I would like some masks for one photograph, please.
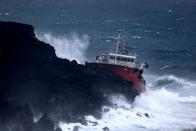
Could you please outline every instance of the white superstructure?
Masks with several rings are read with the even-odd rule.
[[[118,37],[117,41],[118,40],[115,52],[110,53],[102,54],[98,56],[97,57],[96,59],[98,63],[114,64],[119,65],[125,66],[128,67],[136,68],[136,54],[132,52],[132,49],[128,47],[127,46],[128,43],[127,38],[127,33],[125,32],[119,31]]]

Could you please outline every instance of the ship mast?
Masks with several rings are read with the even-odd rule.
[[[115,62],[116,64],[117,56],[118,52],[120,43],[121,31],[119,29],[118,34],[119,32],[118,36],[118,40],[117,44],[116,49]]]
[[[118,39],[117,43],[115,55],[115,64],[117,60],[117,56],[118,54],[125,55],[130,54],[130,49],[127,48],[127,41],[128,43],[127,37],[127,33],[126,32],[122,32],[120,29],[118,32],[119,33],[118,36],[117,41]]]
[[[122,49],[122,53],[125,53],[126,55],[126,50],[128,42],[127,38],[128,38],[127,34],[128,33],[124,32],[123,40]]]

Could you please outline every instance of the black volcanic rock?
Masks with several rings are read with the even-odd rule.
[[[98,118],[101,116],[101,108],[104,104],[108,104],[105,94],[120,93],[126,96],[130,96],[127,83],[119,77],[109,72],[97,69],[93,69],[87,66],[81,65],[74,61],[70,62],[69,60],[57,58],[53,47],[35,38],[33,26],[11,22],[0,22],[0,109],[0,122],[7,119],[4,123],[8,124],[16,122],[16,124],[21,125],[21,131],[32,127],[33,131],[45,129],[45,121],[50,121],[53,128],[52,121],[56,125],[59,121],[70,122],[82,121],[84,115],[93,115]],[[49,115],[42,117],[38,123],[33,123],[32,118],[40,115],[47,114]],[[23,116],[27,120],[27,124],[24,123],[24,121],[20,121]],[[135,94],[131,97],[134,98]],[[18,114],[17,112],[22,112]],[[7,129],[3,130],[7,131]]]
[[[9,130],[18,131],[32,131],[32,130],[34,126],[33,119],[33,115],[31,111],[29,106],[27,105],[21,106],[16,102],[10,102],[2,103],[1,101],[0,106],[1,104],[0,113],[0,130],[3,131],[11,131]]]
[[[27,37],[35,37],[34,33],[34,29],[33,26],[25,24],[18,23],[12,22],[0,22],[0,29],[1,29],[0,33],[0,37],[5,36],[3,37],[8,36],[8,37],[13,36],[17,36],[22,37],[20,36]]]
[[[43,115],[39,120],[38,123],[37,121],[34,127],[34,130],[37,131],[54,131],[55,126],[53,121],[49,119],[47,115]]]

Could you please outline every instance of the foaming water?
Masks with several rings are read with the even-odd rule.
[[[77,60],[77,62],[82,63],[84,63],[86,61],[86,57],[85,53],[87,48],[88,48],[89,42],[89,37],[86,35],[80,36],[76,33],[70,34],[72,35],[57,37],[49,33],[36,33],[36,37],[40,40],[45,42],[48,43],[55,48],[55,52],[57,56],[57,57],[62,58],[66,58],[72,60]]]
[[[108,107],[103,106],[103,114],[102,119],[98,120],[91,116],[86,116],[86,120],[88,121],[88,125],[84,126],[79,123],[69,123],[71,124],[64,123],[60,123],[60,127],[61,127],[63,131],[66,131],[75,127],[73,126],[78,126],[80,129],[80,131],[92,131],[90,130],[98,131],[102,131],[104,127],[108,127],[112,131],[128,131],[133,130],[137,131],[156,130],[179,131],[184,129],[196,127],[196,95],[181,95],[180,91],[173,90],[169,90],[169,86],[171,89],[173,85],[177,84],[178,90],[181,89],[185,90],[187,89],[192,90],[196,88],[196,83],[186,80],[170,75],[166,76],[162,76],[152,80],[151,78],[155,76],[150,76],[151,81],[148,86],[149,86],[148,92],[143,93],[139,96],[136,97],[134,102],[132,103],[126,100],[123,96],[117,95],[109,97],[109,99],[114,106]],[[168,82],[168,84],[162,85],[160,87],[156,87],[160,80],[165,81],[172,80],[172,82]]]
[[[157,89],[164,88],[172,92],[176,92],[181,96],[195,96],[196,90],[196,83],[195,81],[191,81],[181,78],[176,77],[173,75],[164,75],[160,77],[156,76],[152,76],[149,78],[154,80],[150,82],[149,85],[151,89]],[[148,80],[148,77],[147,78]]]

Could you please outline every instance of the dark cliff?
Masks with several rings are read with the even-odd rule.
[[[0,22],[1,31],[0,33],[0,37],[6,36],[10,37],[11,36],[18,36],[31,37],[35,37],[34,30],[33,26],[25,24],[21,24],[13,22]]]
[[[60,121],[70,122],[79,121],[83,121],[83,116],[91,114],[97,117],[101,117],[101,107],[105,104],[109,104],[104,94],[109,93],[120,93],[129,97],[128,86],[124,80],[108,72],[104,73],[100,70],[93,70],[83,65],[77,64],[77,61],[70,61],[66,59],[61,59],[56,57],[54,49],[50,45],[36,39],[34,32],[34,28],[30,25],[22,24],[11,22],[0,22],[0,129],[6,131],[10,129],[23,131],[30,130],[35,131],[42,130],[53,131],[54,125]],[[37,122],[33,122],[33,117],[36,117],[42,114],[42,118]],[[47,127],[52,127],[49,129],[44,129]],[[131,98],[134,98],[134,94]]]

